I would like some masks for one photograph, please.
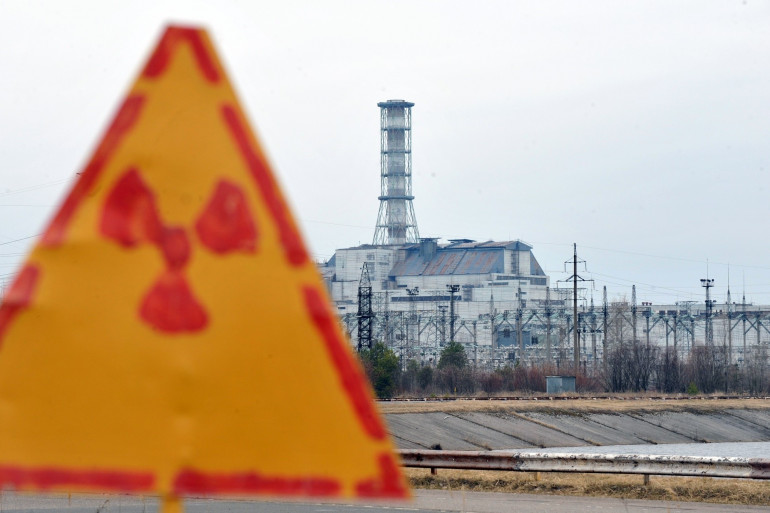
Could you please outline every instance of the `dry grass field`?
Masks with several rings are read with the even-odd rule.
[[[429,469],[405,469],[413,488],[476,491],[482,491],[612,497],[616,498],[666,500],[767,506],[770,502],[770,484],[762,481],[731,479],[666,477],[651,476],[649,485],[643,485],[643,475],[541,473],[538,480],[533,473],[453,470],[439,469],[437,475],[431,475]]]
[[[380,411],[384,414],[436,412],[530,412],[585,413],[647,411],[676,411],[709,412],[727,409],[770,409],[770,399],[749,398],[744,399],[690,398],[677,399],[641,398],[571,399],[550,400],[546,398],[540,399],[535,398],[503,401],[497,400],[478,400],[466,399],[442,401],[383,401],[378,403]]]

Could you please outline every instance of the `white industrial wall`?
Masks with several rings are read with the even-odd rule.
[[[530,275],[531,269],[531,251],[518,251],[519,265],[519,274],[524,275]]]
[[[381,282],[388,279],[388,275],[394,263],[395,253],[395,249],[379,248],[373,248],[361,249],[355,248],[337,250],[335,254],[335,268],[336,280],[343,281],[352,281],[359,282],[364,262],[369,262],[370,279],[374,288],[378,286],[373,282]]]

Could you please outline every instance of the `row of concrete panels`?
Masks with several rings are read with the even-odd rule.
[[[597,445],[619,445],[712,442],[753,442],[770,440],[770,410],[736,410],[707,413],[676,412],[578,413],[574,414],[533,412],[510,413],[446,412],[396,414],[386,415],[386,419],[397,446],[402,449],[484,450]]]

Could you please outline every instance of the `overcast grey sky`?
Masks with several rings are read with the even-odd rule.
[[[770,1],[746,1],[574,2],[322,1],[238,2],[88,1],[46,2],[2,0],[0,12],[0,280],[9,278],[65,193],[167,22],[203,25],[209,29],[244,105],[273,163],[316,258],[330,258],[335,248],[372,242],[379,193],[379,101],[396,98],[413,101],[414,204],[421,235],[482,240],[521,239],[533,245],[535,254],[556,285],[575,242],[595,283],[594,299],[601,302],[601,287],[606,284],[611,298],[629,293],[636,282],[638,301],[704,300],[699,279],[705,277],[707,259],[717,299],[724,302],[729,262],[733,297],[739,302],[744,280],[747,300],[770,304],[770,231],[766,228],[770,206]]]

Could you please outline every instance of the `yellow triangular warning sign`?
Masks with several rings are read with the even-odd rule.
[[[361,369],[333,316],[324,288],[271,171],[253,135],[205,31],[170,26],[134,84],[81,176],[19,273],[0,310],[0,485],[26,489],[77,489],[155,492],[170,496],[194,493],[404,497],[405,483]]]

